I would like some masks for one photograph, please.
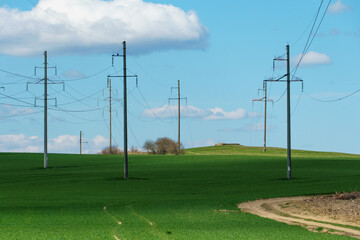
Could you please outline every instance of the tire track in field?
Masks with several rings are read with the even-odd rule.
[[[126,206],[126,208],[130,213],[132,215],[142,222],[146,222],[150,227],[149,231],[145,231],[148,233],[158,238],[158,239],[162,239],[166,240],[167,239],[164,235],[164,233],[156,229],[156,224],[152,221],[149,220],[149,219],[135,211],[135,210],[132,205],[130,205]],[[104,208],[104,213],[109,217],[115,222],[119,225],[121,225],[124,223],[121,221],[113,215],[109,213],[108,209],[105,205]],[[119,236],[115,234],[113,235],[115,239],[116,240],[126,240],[126,238],[122,236]]]

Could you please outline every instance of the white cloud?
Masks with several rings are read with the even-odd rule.
[[[142,115],[145,117],[152,118],[157,118],[155,117],[162,118],[167,118],[176,117],[178,113],[178,109],[177,106],[167,105],[165,105],[161,107],[157,107],[150,109],[146,109],[144,110]],[[188,106],[182,106],[181,104],[180,109],[181,116],[187,117],[198,118],[204,117],[208,115],[209,115],[209,111],[203,110],[196,107],[190,105]]]
[[[235,109],[237,110],[227,112],[221,108],[217,107],[208,109],[201,109],[194,106],[182,106],[181,104],[180,110],[181,116],[186,117],[193,118],[197,118],[205,120],[214,120],[237,119],[242,119],[248,117],[255,117],[259,115],[255,113],[247,113],[245,109],[241,108]],[[178,111],[177,106],[165,105],[163,106],[150,109],[144,109],[142,116],[150,118],[166,118],[177,117]]]
[[[207,120],[213,120],[232,119],[242,119],[248,116],[244,108],[239,108],[234,111],[227,112],[222,109],[223,108],[216,107],[212,109],[210,109],[211,113],[211,115],[205,117],[204,119]]]
[[[36,113],[37,113],[33,108],[21,107],[15,107],[11,105],[9,105],[5,104],[0,106],[0,119],[5,119],[10,118],[16,116],[21,116],[30,115]]]
[[[350,10],[350,7],[347,5],[341,2],[343,1],[339,0],[333,4],[330,5],[327,12],[331,14],[336,14],[344,12]]]
[[[19,134],[15,135],[0,135],[0,152],[43,152],[43,138],[36,136],[27,136],[24,134]],[[53,138],[49,138],[48,143],[48,149],[49,153],[79,153],[79,136],[67,135],[61,135]],[[84,139],[84,142],[89,142],[86,144],[84,143],[82,147],[84,153],[96,153],[100,152],[103,148],[107,147],[109,142],[105,137],[99,135],[91,139]]]
[[[300,65],[305,66],[314,65],[331,64],[331,60],[329,56],[323,53],[313,52],[315,51],[310,51],[304,55]],[[293,60],[294,63],[298,63],[302,55],[303,54],[298,54]]]
[[[0,8],[0,53],[11,55],[40,55],[45,49],[54,54],[69,54],[80,53],[84,54],[116,52],[122,48],[121,41],[126,40],[128,44],[128,53],[139,54],[157,50],[203,48],[207,46],[208,31],[206,27],[202,25],[195,11],[185,12],[181,9],[172,5],[157,4],[140,0],[114,0],[110,1],[98,0],[39,0],[38,4],[30,11],[21,11],[16,9]]]
[[[28,137],[23,134],[19,134],[17,135],[0,135],[0,151],[3,152],[40,152],[42,148],[41,147],[42,140],[40,139],[36,136],[32,136]]]
[[[74,69],[70,69],[72,70],[67,71],[63,73],[62,72],[62,77],[67,78],[74,78],[72,79],[76,78],[74,79],[78,78],[82,78],[86,77],[86,75]]]

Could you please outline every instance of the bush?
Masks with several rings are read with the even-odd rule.
[[[145,151],[151,154],[155,154],[157,150],[157,147],[154,141],[148,140],[146,141],[145,142],[143,147],[145,150]]]
[[[175,141],[171,139],[166,137],[161,137],[163,138],[158,138],[155,142],[150,140],[148,140],[145,142],[143,147],[147,153],[148,152],[150,154],[163,154],[161,155],[168,154],[179,154],[183,153],[183,148],[181,144],[180,147],[180,151],[178,150],[178,146],[176,142]]]
[[[123,154],[123,152],[120,148],[116,146],[112,146],[110,150],[110,147],[105,147],[107,148],[102,149],[100,153],[105,155],[110,154]]]
[[[155,143],[157,147],[157,153],[160,154],[176,153],[177,151],[177,146],[176,142],[169,138],[165,137],[161,138],[158,138]]]

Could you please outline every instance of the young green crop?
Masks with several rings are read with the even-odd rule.
[[[262,154],[260,149],[248,148],[235,155],[223,154],[227,151],[223,149],[221,155],[201,155],[197,149],[191,149],[193,155],[174,156],[129,155],[129,180],[123,180],[123,156],[49,154],[49,169],[42,169],[42,154],[0,154],[0,239],[117,239],[155,239],[348,239],[346,237],[320,233],[312,233],[300,227],[292,226],[240,212],[235,205],[240,202],[264,198],[328,193],[358,190],[360,181],[360,156],[349,155],[325,153],[298,152],[293,159],[293,181],[286,180],[286,156],[280,152]]]

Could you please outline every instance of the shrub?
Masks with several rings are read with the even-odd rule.
[[[146,141],[145,142],[143,147],[145,150],[145,151],[151,154],[155,154],[157,150],[157,147],[154,141],[148,140]]]
[[[160,154],[168,154],[168,153],[172,154],[176,154],[177,152],[177,146],[176,142],[171,139],[166,137],[161,137],[163,138],[158,138],[155,143],[157,147],[157,153]]]
[[[123,152],[120,148],[116,146],[112,146],[110,150],[110,147],[105,147],[107,148],[102,149],[100,153],[105,155],[108,154],[123,154]]]

